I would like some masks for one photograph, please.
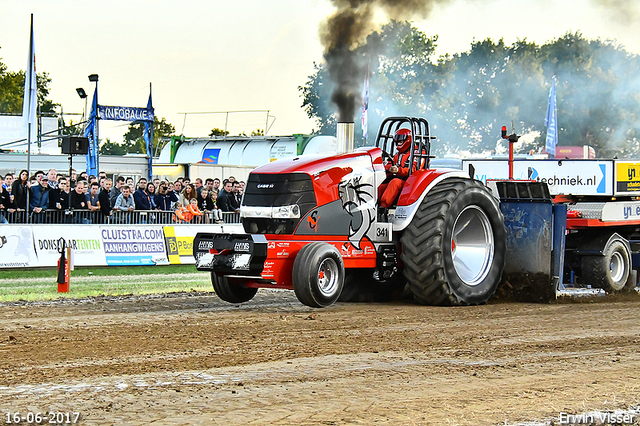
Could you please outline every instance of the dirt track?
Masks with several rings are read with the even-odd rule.
[[[228,305],[211,295],[179,295],[151,298],[98,299],[86,302],[0,306],[0,423],[7,421],[6,412],[80,411],[82,424],[188,424],[395,425],[434,424],[493,425],[537,421],[546,424],[562,412],[576,414],[592,410],[626,409],[640,404],[640,302],[636,300],[592,303],[522,304],[491,304],[477,307],[445,308],[418,306],[408,302],[385,304],[342,304],[316,311],[298,303],[292,292],[260,292],[254,301],[241,306]]]

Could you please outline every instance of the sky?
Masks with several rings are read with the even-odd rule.
[[[34,31],[37,72],[46,71],[52,79],[49,98],[62,106],[64,114],[82,113],[85,105],[75,91],[80,86],[89,94],[89,105],[95,85],[87,80],[89,74],[98,74],[99,103],[103,105],[146,107],[151,82],[155,113],[175,126],[177,133],[190,137],[207,136],[213,127],[226,128],[233,134],[267,128],[267,135],[287,135],[312,132],[314,123],[303,110],[299,89],[314,71],[313,62],[323,62],[323,49],[318,36],[319,26],[335,9],[330,0],[102,0],[0,0],[0,59],[11,71],[24,70],[27,66],[30,14],[34,14]],[[542,45],[570,31],[580,31],[585,37],[615,40],[630,52],[640,55],[640,29],[633,25],[640,16],[640,2],[632,0],[430,0],[435,4],[428,17],[407,17],[428,36],[439,35],[437,55],[468,51],[472,42],[490,37],[510,44],[521,38]],[[100,137],[120,143],[129,123],[100,120]],[[69,115],[64,118],[79,121],[81,116]],[[258,111],[225,114],[224,111]],[[386,18],[380,13],[378,21],[383,24]]]

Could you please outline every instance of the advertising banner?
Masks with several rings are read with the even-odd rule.
[[[193,241],[195,236],[198,231],[196,227],[186,226],[164,226],[164,233],[167,249],[168,259],[171,264],[195,264],[195,260],[193,256]]]
[[[104,251],[108,265],[145,265],[168,264],[163,230],[161,226],[138,226],[134,225],[128,226],[100,226],[100,233],[104,246]]]
[[[74,264],[80,266],[102,266],[106,264],[102,241],[97,228],[93,227],[65,227],[54,225],[21,226],[15,225],[3,225],[0,229],[0,266],[5,268],[55,266],[60,256],[59,248],[62,240],[72,249],[74,257]]]
[[[515,160],[514,165],[514,179],[546,182],[552,195],[566,194],[583,195],[613,195],[613,160]],[[484,182],[488,179],[508,179],[508,160],[484,160],[464,159],[463,164],[463,170],[468,170],[470,164],[475,168],[475,178]]]
[[[196,234],[202,232],[244,233],[242,224],[180,225],[174,226],[152,225],[0,225],[0,268],[43,267],[55,267],[60,257],[59,249],[63,240],[71,250],[75,266],[101,266],[195,264],[193,256],[193,241]]]
[[[624,162],[615,162],[616,191],[616,195],[640,195],[640,163]]]

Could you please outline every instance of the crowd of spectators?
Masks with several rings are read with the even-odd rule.
[[[29,178],[27,170],[0,175],[0,223],[145,223],[160,222],[157,217],[171,218],[172,222],[205,223],[220,223],[232,217],[236,222],[244,189],[244,182],[240,182],[231,177],[222,181],[218,178],[195,179],[193,183],[187,178],[179,178],[173,182],[156,178],[151,181],[141,177],[136,183],[132,177],[118,176],[114,181],[101,171],[98,176],[88,175],[84,172],[78,174],[73,169],[70,176],[57,173],[54,168],[46,173],[40,169]]]

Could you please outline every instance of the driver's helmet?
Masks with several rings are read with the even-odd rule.
[[[397,149],[400,152],[406,152],[411,145],[412,139],[410,129],[403,128],[396,131],[393,138]]]

